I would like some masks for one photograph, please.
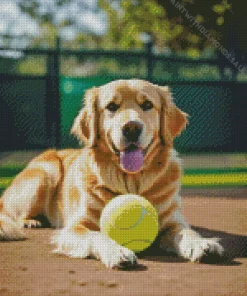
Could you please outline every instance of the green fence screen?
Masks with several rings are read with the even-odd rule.
[[[73,121],[79,110],[83,104],[83,97],[86,90],[94,86],[99,86],[105,84],[111,80],[108,78],[95,76],[93,77],[77,78],[65,77],[61,77],[60,83],[61,103],[61,147],[77,147],[78,145],[77,140],[70,135],[70,131]]]

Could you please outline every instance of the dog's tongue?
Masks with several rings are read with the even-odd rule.
[[[140,170],[143,165],[144,159],[144,157],[141,149],[136,149],[132,150],[128,150],[121,152],[120,157],[120,162],[122,167],[127,171],[132,172],[136,172]]]

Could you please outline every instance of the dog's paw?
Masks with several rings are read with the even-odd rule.
[[[93,244],[93,248],[92,248],[94,256],[101,260],[101,261],[106,267],[111,268],[125,268],[129,267],[134,266],[137,264],[137,258],[134,252],[120,245],[105,235],[101,233],[95,233],[95,236],[93,240],[92,239]]]
[[[24,232],[22,230],[19,224],[8,217],[0,214],[0,241],[5,240],[22,240],[26,238],[26,236]]]
[[[129,267],[136,265],[137,261],[137,260],[136,256],[134,252],[126,248],[119,245],[116,245],[110,249],[110,248],[104,251],[101,257],[101,259],[102,263],[106,265],[106,267],[113,268],[120,268],[118,269]]]
[[[186,233],[181,235],[176,244],[176,248],[179,255],[184,258],[193,262],[197,262],[202,261],[202,259],[206,256],[215,255],[219,257],[223,257],[224,250],[222,246],[220,245],[219,240],[218,238],[203,238],[198,235],[195,235],[194,231],[189,231]]]
[[[189,260],[193,262],[198,262],[202,260],[202,258],[211,254],[222,256],[223,252],[223,247],[219,244],[217,239],[212,239],[200,238],[198,239],[193,239],[189,241],[182,241],[179,248],[179,254],[184,258]]]
[[[72,232],[68,231],[65,229],[58,231],[58,234],[54,235],[51,241],[51,243],[56,245],[56,249],[53,250],[53,254],[54,253],[60,254],[75,258],[86,258],[90,256],[91,254],[91,244],[89,234],[79,235]]]
[[[23,222],[25,228],[40,228],[42,225],[40,221],[32,219],[25,219]]]
[[[79,235],[65,229],[63,229],[56,235],[52,238],[52,243],[56,245],[56,249],[52,252],[59,254],[63,254],[70,257],[79,258],[84,258],[91,257],[99,259],[106,267],[113,268],[120,268],[129,267],[136,264],[136,257],[134,252],[116,243],[116,242],[105,235],[99,232],[91,231],[82,235]]]

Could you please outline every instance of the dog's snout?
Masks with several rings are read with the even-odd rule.
[[[129,121],[124,125],[122,129],[123,135],[128,141],[133,142],[137,142],[140,136],[143,129],[143,124],[137,121]]]

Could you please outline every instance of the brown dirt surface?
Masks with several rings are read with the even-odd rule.
[[[27,230],[28,240],[17,242],[0,242],[0,296],[21,296],[76,295],[134,295],[157,295],[208,296],[212,295],[219,296],[227,295],[232,296],[247,295],[247,200],[242,198],[209,197],[205,196],[188,196],[184,198],[184,214],[188,222],[192,225],[201,233],[206,236],[216,236],[221,238],[222,243],[225,248],[227,256],[223,261],[209,260],[204,263],[192,263],[186,262],[174,256],[166,255],[157,249],[155,244],[147,251],[141,254],[138,267],[130,270],[115,270],[107,269],[98,261],[90,259],[73,259],[57,255],[52,253],[53,246],[49,244],[50,238],[56,230],[48,229],[33,229]]]

